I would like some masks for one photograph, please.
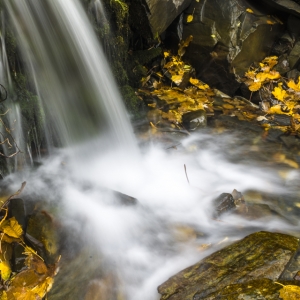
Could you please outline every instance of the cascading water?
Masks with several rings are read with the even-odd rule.
[[[283,192],[275,170],[261,170],[257,165],[245,166],[228,162],[220,151],[235,141],[233,136],[228,136],[223,139],[199,135],[195,135],[183,141],[180,151],[166,150],[155,147],[146,150],[141,159],[136,153],[133,135],[101,49],[96,40],[84,11],[78,0],[10,0],[5,3],[19,37],[20,45],[36,83],[36,88],[54,131],[63,145],[72,146],[50,157],[37,171],[20,173],[11,178],[18,188],[20,180],[28,181],[23,197],[43,194],[43,198],[56,201],[62,213],[62,221],[80,236],[88,246],[87,255],[93,267],[102,270],[94,279],[99,280],[107,273],[112,273],[126,300],[151,300],[158,299],[156,287],[174,273],[221,247],[221,241],[227,236],[229,242],[259,229],[294,230],[294,226],[277,219],[270,220],[267,224],[259,221],[247,221],[232,215],[223,223],[211,219],[212,199],[224,192],[230,192],[235,188],[242,191],[253,189],[269,192]],[[61,276],[48,299],[85,299],[86,280],[91,272],[85,261],[84,265],[77,266],[71,273],[74,277]],[[138,198],[138,205],[121,205],[112,189]],[[200,235],[186,241],[186,234],[181,234],[183,228],[191,228]],[[79,143],[81,152],[76,152],[76,160],[68,159],[69,155]],[[286,177],[289,184],[299,175],[296,169]],[[204,244],[215,245],[208,250],[199,252],[198,247]],[[95,251],[100,253],[101,264],[91,256]],[[189,184],[182,168],[187,165]],[[292,193],[299,192],[299,188],[291,185]],[[107,299],[103,294],[101,299]]]
[[[60,144],[65,146],[97,136],[105,138],[110,147],[121,145],[130,151],[134,151],[135,143],[131,127],[126,117],[125,110],[121,103],[120,97],[102,50],[79,1],[70,0],[60,1],[40,1],[32,0],[19,2],[21,1],[7,1],[6,6],[19,37],[23,54],[26,59],[36,85],[36,89],[49,119],[47,123],[52,127],[55,137],[59,139]],[[104,149],[105,143],[101,143]]]

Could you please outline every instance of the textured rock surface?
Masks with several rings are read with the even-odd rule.
[[[169,279],[164,283],[158,287],[158,292],[162,295],[161,300],[182,300],[209,299],[210,294],[222,291],[228,286],[234,284],[240,284],[263,278],[271,280],[277,280],[288,264],[298,249],[299,239],[285,234],[264,232],[258,232],[248,236],[241,240],[223,249],[212,254],[198,263],[185,269]]]
[[[265,3],[277,9],[282,10],[289,13],[293,14],[300,17],[300,6],[299,1],[293,0],[263,0]]]
[[[199,72],[198,77],[211,86],[217,88],[231,96],[240,85],[235,81],[235,74],[242,76],[252,63],[260,61],[269,54],[273,44],[277,37],[282,34],[282,25],[261,8],[254,7],[246,0],[211,0],[198,2],[194,1],[184,13],[183,20],[183,38],[193,35],[193,41],[187,49],[185,56]],[[188,22],[191,15],[193,16],[192,21]]]
[[[163,33],[167,28],[184,9],[188,7],[192,0],[146,0],[148,7],[148,16],[151,27],[154,35]]]

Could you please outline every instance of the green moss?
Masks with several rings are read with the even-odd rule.
[[[126,107],[128,110],[132,115],[133,119],[135,119],[139,118],[144,107],[144,104],[142,100],[137,97],[133,88],[127,85],[121,88],[121,93],[123,97]]]
[[[10,67],[13,72],[15,71],[16,50],[16,40],[11,30],[7,29],[5,33],[5,43],[7,55],[8,61]]]
[[[33,128],[35,128],[37,132],[39,141],[41,141],[43,137],[44,120],[45,120],[43,112],[41,108],[40,109],[40,104],[37,96],[28,90],[28,85],[26,77],[21,73],[17,73],[13,78],[14,84],[14,89],[16,96],[16,100],[20,107],[23,118],[23,122],[24,132],[29,132],[28,140],[29,138],[29,143],[35,139]]]

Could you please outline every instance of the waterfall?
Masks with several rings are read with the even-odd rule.
[[[101,137],[101,148],[117,147],[135,152],[135,139],[117,88],[101,47],[79,0],[48,0],[44,1],[36,0],[13,0],[5,2],[6,7],[19,38],[19,46],[27,63],[28,71],[33,78],[36,90],[47,118],[48,137],[51,132],[62,146],[74,145],[84,141]]]
[[[53,136],[65,148],[46,158],[37,170],[26,170],[10,176],[7,181],[15,192],[19,187],[21,182],[27,180],[26,188],[22,193],[23,199],[43,199],[54,202],[58,220],[57,227],[71,228],[65,243],[74,238],[74,245],[81,244],[89,250],[82,254],[75,246],[67,263],[72,269],[65,277],[63,267],[58,274],[49,299],[84,299],[89,281],[109,277],[110,273],[118,280],[113,289],[120,290],[126,300],[158,300],[157,286],[178,271],[194,263],[222,246],[224,242],[232,242],[253,231],[264,230],[298,231],[299,226],[286,223],[284,218],[275,218],[267,222],[259,220],[251,221],[236,215],[224,216],[224,222],[213,218],[213,200],[222,193],[229,193],[234,189],[241,191],[263,191],[267,193],[285,193],[288,186],[289,192],[299,195],[299,186],[293,187],[293,179],[298,185],[299,171],[294,170],[285,174],[286,179],[280,179],[277,170],[263,169],[260,164],[250,163],[244,165],[226,159],[225,152],[243,157],[245,148],[239,152],[235,151],[241,144],[240,138],[229,135],[215,137],[204,134],[194,134],[179,143],[176,147],[170,147],[165,150],[153,146],[138,155],[135,139],[118,91],[102,50],[79,0],[8,0],[3,2],[19,40],[19,46],[42,107],[45,112],[46,133],[50,147]],[[136,198],[137,204],[120,199],[115,190]],[[75,149],[83,150],[83,155],[72,161],[67,155]],[[94,274],[89,270],[90,265],[101,272]],[[100,254],[101,262],[94,258],[93,252]],[[100,1],[94,0],[94,6],[101,9]],[[86,255],[87,260],[81,260],[80,255]],[[90,263],[78,265],[81,261]]]

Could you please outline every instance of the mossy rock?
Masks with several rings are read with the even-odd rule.
[[[137,96],[133,88],[127,85],[121,88],[121,93],[123,97],[126,107],[128,110],[132,115],[133,119],[136,119],[140,117],[142,111],[145,110],[145,105],[143,101],[139,98]]]
[[[248,236],[241,240],[221,250],[214,253],[192,266],[185,269],[169,279],[164,283],[158,287],[158,292],[162,295],[161,300],[190,300],[211,299],[207,297],[211,294],[219,291],[223,292],[225,287],[238,283],[240,284],[252,281],[256,279],[268,279],[274,281],[278,279],[288,265],[292,258],[298,250],[299,240],[295,237],[279,233],[262,232],[258,232]],[[239,299],[235,295],[235,299]]]

